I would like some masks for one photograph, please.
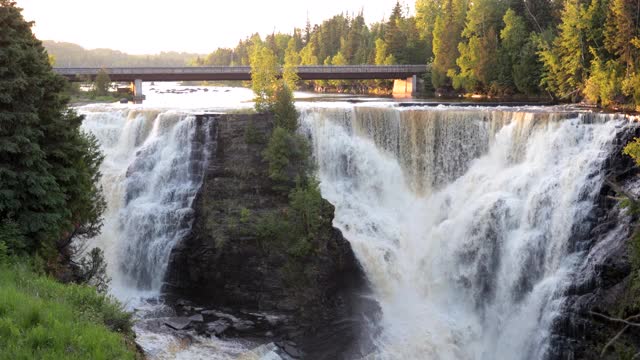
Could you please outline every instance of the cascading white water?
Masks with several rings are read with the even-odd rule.
[[[301,117],[302,131],[311,136],[323,195],[337,207],[334,223],[351,243],[372,284],[373,290],[382,310],[381,334],[376,340],[379,349],[371,357],[388,359],[542,359],[548,347],[549,328],[562,301],[561,292],[568,284],[574,265],[581,255],[576,249],[575,238],[589,229],[584,223],[603,182],[602,166],[609,152],[620,121],[593,121],[580,114],[555,114],[548,112],[443,108],[422,109],[374,108],[350,106],[339,108],[304,108]]]
[[[107,201],[104,228],[93,244],[104,249],[112,284],[112,292],[124,299],[141,291],[153,295],[159,292],[163,279],[171,249],[189,231],[193,212],[191,204],[202,181],[207,154],[205,145],[209,123],[200,124],[193,115],[172,111],[121,109],[109,107],[90,107],[80,109],[85,116],[83,128],[97,136],[105,156],[102,168],[102,184]]]

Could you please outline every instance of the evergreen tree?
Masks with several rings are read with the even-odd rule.
[[[640,3],[635,0],[611,0],[609,14],[606,20],[605,33],[604,42],[607,50],[616,55],[621,63],[626,67],[627,73],[633,71],[639,50],[632,44],[633,39],[639,35],[639,29]]]
[[[562,22],[559,26],[559,35],[551,42],[543,37],[540,38],[540,54],[544,67],[542,83],[548,90],[562,98],[568,99],[575,98],[580,94],[586,74],[585,67],[589,56],[586,46],[584,14],[585,10],[583,5],[577,0],[566,0],[562,15]]]
[[[415,5],[416,11],[416,25],[420,33],[420,37],[425,43],[425,56],[428,60],[433,58],[434,54],[433,49],[433,40],[434,28],[437,17],[442,13],[442,2],[438,0],[417,0]]]
[[[0,0],[0,79],[0,229],[7,224],[15,224],[25,242],[21,248],[27,251],[43,250],[44,255],[54,255],[48,252],[56,245],[64,248],[75,236],[93,236],[99,231],[104,203],[98,184],[100,174],[98,170],[102,157],[94,139],[83,134],[80,129],[82,118],[67,108],[68,99],[61,94],[67,82],[52,71],[47,54],[42,45],[31,33],[31,23],[26,22],[13,1]]]
[[[431,76],[433,85],[435,89],[446,88],[451,86],[451,82],[447,74],[452,74],[457,72],[456,60],[459,56],[458,47],[460,40],[467,9],[467,4],[465,0],[446,0],[443,6],[441,15],[436,18],[433,35],[433,46],[434,58],[431,68],[432,73]]]

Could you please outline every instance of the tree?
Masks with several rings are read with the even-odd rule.
[[[301,60],[300,64],[303,65],[318,65],[319,63],[318,58],[315,54],[316,50],[315,48],[315,44],[313,42],[309,42],[300,52],[300,60]]]
[[[441,14],[442,10],[442,2],[437,0],[417,0],[415,5],[416,11],[416,24],[420,32],[420,37],[425,41],[426,57],[428,59],[432,59],[434,54],[433,49],[433,40],[434,28],[436,20]]]
[[[638,52],[638,48],[635,47],[632,42],[639,34],[640,8],[640,2],[633,0],[611,0],[610,5],[610,9],[606,21],[604,42],[607,50],[616,55],[621,63],[626,67],[627,73],[633,71]]]
[[[256,110],[260,112],[264,111],[268,111],[273,100],[277,86],[277,79],[279,72],[277,59],[272,50],[261,43],[256,43],[253,48],[250,59],[251,69],[252,89],[255,95],[254,101]]]
[[[458,47],[460,40],[467,9],[467,4],[465,0],[446,0],[443,5],[442,12],[436,19],[434,26],[433,37],[433,45],[434,59],[432,63],[431,72],[432,82],[435,89],[447,88],[451,86],[451,82],[447,74],[455,73],[457,71],[456,60],[459,56]]]
[[[111,86],[111,80],[108,74],[104,68],[101,68],[98,72],[94,84],[94,92],[96,96],[104,96],[109,94],[110,84]]]
[[[500,3],[494,0],[480,0],[473,3],[466,15],[466,25],[461,35],[468,40],[459,43],[458,48],[460,55],[456,62],[460,70],[457,72],[451,69],[446,73],[452,78],[454,88],[458,89],[463,88],[468,91],[485,90],[498,78],[497,66],[498,58],[498,48],[497,33],[502,13]]]
[[[386,43],[383,39],[378,38],[375,42],[375,64],[378,65],[384,65],[386,60],[388,51],[388,47]]]
[[[96,141],[79,130],[83,118],[68,108],[68,99],[61,94],[67,82],[52,71],[48,56],[41,43],[31,32],[32,23],[26,22],[13,1],[0,0],[0,70],[0,126],[0,231],[11,229],[12,237],[21,239],[23,243],[13,245],[14,249],[31,253],[38,251],[45,256],[54,256],[51,250],[62,244],[67,243],[72,234],[94,235],[100,228],[104,202],[98,182],[100,176],[99,169],[102,159]]]
[[[296,43],[294,38],[290,38],[285,54],[283,70],[283,74],[282,77],[288,89],[293,90],[296,88],[296,85],[299,80],[297,73],[297,67],[301,61],[300,57],[296,50]]]
[[[580,94],[585,76],[585,69],[588,59],[585,37],[585,24],[583,17],[585,10],[583,5],[577,0],[567,0],[562,11],[562,22],[559,26],[559,34],[551,43],[548,35],[540,37],[539,45],[540,49],[539,53],[544,67],[542,81],[543,87],[562,98],[568,99],[575,98]]]
[[[275,126],[282,128],[292,133],[296,131],[298,127],[298,120],[299,114],[295,107],[292,91],[287,86],[286,82],[285,82],[278,87],[275,96],[275,100],[272,109],[275,119]]]

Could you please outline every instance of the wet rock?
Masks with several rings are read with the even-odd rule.
[[[190,321],[197,322],[203,322],[204,320],[204,318],[202,314],[195,314],[197,315],[193,315],[188,318]]]
[[[229,329],[231,325],[228,321],[224,320],[217,320],[216,322],[210,323],[207,324],[207,328],[208,332],[217,336],[221,335],[222,334],[228,329]]]
[[[238,321],[233,323],[232,326],[234,329],[240,332],[246,332],[254,329],[255,325],[255,323],[249,320],[240,320]]]
[[[362,348],[356,344],[368,323],[365,317],[376,318],[369,313],[365,316],[362,310],[378,312],[377,306],[360,306],[365,301],[361,294],[369,292],[366,279],[348,241],[328,221],[313,243],[318,246],[312,257],[298,261],[282,251],[263,248],[252,223],[237,227],[240,207],[262,216],[251,216],[249,221],[258,221],[263,215],[280,213],[288,204],[288,197],[274,190],[274,184],[268,176],[268,165],[261,156],[267,145],[267,141],[247,141],[247,128],[267,139],[273,127],[273,118],[267,114],[246,115],[242,114],[206,115],[198,117],[214,123],[211,127],[210,157],[202,185],[193,202],[195,212],[191,233],[173,248],[168,265],[164,290],[169,296],[190,299],[209,308],[233,307],[228,314],[212,310],[200,311],[207,321],[226,319],[240,336],[259,336],[270,330],[277,336],[284,334],[288,337],[312,337],[322,328],[331,329],[332,323],[345,319],[356,319],[350,327],[344,327],[336,337],[343,340],[328,353],[320,340],[313,342],[314,349],[325,349],[323,357],[315,356],[305,349],[306,342],[299,341],[301,350],[311,358],[353,359],[359,356],[341,356],[349,352],[344,347]],[[325,209],[327,219],[333,216],[333,207],[327,201]],[[287,315],[284,317],[271,317],[255,314],[259,312]],[[246,316],[238,313],[246,309],[257,312]],[[298,291],[302,283],[306,291]]]
[[[169,327],[175,330],[184,330],[190,326],[191,322],[190,318],[184,317],[174,317],[176,318],[171,318],[164,321],[164,324]]]

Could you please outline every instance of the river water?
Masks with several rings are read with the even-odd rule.
[[[602,169],[616,135],[625,125],[613,115],[596,115],[571,112],[561,108],[398,107],[395,102],[377,101],[354,104],[339,97],[330,101],[299,101],[301,131],[311,139],[323,196],[337,207],[334,225],[343,232],[364,268],[382,310],[381,333],[374,339],[377,349],[368,359],[543,359],[549,345],[549,329],[562,304],[562,291],[569,285],[575,266],[583,257],[578,239],[589,230],[586,221],[603,181]],[[192,216],[191,203],[201,183],[208,156],[206,139],[199,135],[208,124],[197,122],[193,113],[235,111],[252,107],[250,90],[234,88],[178,87],[174,84],[145,85],[147,100],[144,105],[88,105],[78,109],[86,116],[83,128],[97,136],[106,156],[101,172],[108,205],[103,233],[92,242],[105,250],[113,294],[144,318],[158,318],[163,306],[147,301],[158,297],[171,248],[189,232]],[[143,318],[137,327],[139,342],[152,359],[195,359],[278,358],[274,353],[252,354],[253,343],[195,337],[187,343],[166,332],[154,331]],[[314,96],[306,94],[295,94],[300,100]]]

